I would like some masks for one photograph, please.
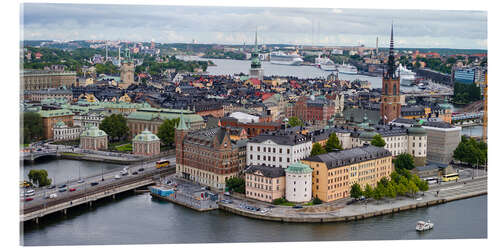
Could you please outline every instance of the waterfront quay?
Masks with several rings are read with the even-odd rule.
[[[152,165],[136,165],[128,168],[125,175],[120,171],[110,171],[105,174],[88,177],[81,180],[74,180],[66,184],[60,185],[56,188],[48,189],[50,188],[37,189],[32,197],[33,201],[21,201],[20,221],[25,222],[30,220],[34,220],[38,223],[39,219],[46,215],[58,212],[62,212],[66,214],[68,209],[77,206],[85,204],[92,206],[93,202],[106,197],[114,197],[120,193],[133,190],[153,184],[161,178],[175,172],[175,166],[157,169]]]
[[[239,215],[251,218],[270,221],[283,222],[314,223],[337,222],[359,220],[377,216],[396,213],[402,211],[441,204],[452,201],[487,194],[487,176],[481,176],[474,179],[467,179],[452,183],[431,186],[429,190],[420,195],[415,198],[407,197],[398,197],[394,199],[372,200],[361,201],[348,205],[349,198],[342,199],[329,203],[313,206],[304,206],[300,208],[296,208],[288,206],[277,206],[251,199],[246,199],[231,197],[232,203],[219,203],[219,209],[227,211]],[[260,208],[258,212],[247,209],[247,207]]]

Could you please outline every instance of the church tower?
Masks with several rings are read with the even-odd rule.
[[[252,53],[251,65],[250,72],[249,71],[250,78],[255,78],[261,81],[263,80],[263,70],[261,66],[261,62],[259,58],[259,54],[257,40],[257,32],[256,30],[255,37],[255,47]]]
[[[125,89],[129,86],[134,83],[134,77],[135,67],[133,62],[130,56],[130,51],[128,48],[125,50],[125,54],[126,60],[124,60],[123,64],[120,65],[120,76],[121,82],[120,86]]]
[[[393,25],[391,25],[391,34],[389,55],[386,69],[383,76],[382,87],[381,99],[380,112],[383,123],[386,124],[397,118],[401,116],[400,88],[400,80],[399,75],[396,74],[396,69],[395,65],[394,52],[393,29]]]
[[[186,124],[183,113],[183,110],[180,116],[179,122],[175,130],[175,138],[176,160],[176,172],[179,176],[181,173],[181,167],[182,167],[184,163],[183,154],[183,141],[185,137],[188,133],[190,128]]]

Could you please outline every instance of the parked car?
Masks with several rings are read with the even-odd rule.
[[[58,187],[60,188],[64,188],[68,185],[65,184],[63,184]]]
[[[29,197],[25,198],[25,201],[31,201],[34,199],[32,197]]]
[[[139,168],[138,171],[144,171],[144,168]]]
[[[49,189],[53,189],[57,186],[53,185],[48,186],[50,187],[46,187]]]
[[[128,172],[121,172],[122,177],[123,176],[127,176],[128,174]]]
[[[119,175],[115,175],[114,178],[117,179],[121,179],[121,176]]]
[[[294,209],[298,209],[303,208],[303,207],[299,205],[297,205],[293,206]]]
[[[49,198],[54,199],[52,198],[57,198],[57,194],[55,193],[52,194],[51,195],[50,193]]]
[[[70,188],[69,191],[72,192],[76,191],[76,188]]]
[[[65,186],[64,188],[60,188],[59,191],[60,192],[66,192],[67,190],[67,189]]]
[[[133,175],[137,175],[139,173],[135,171],[131,174]]]
[[[91,186],[95,186],[98,185],[98,182],[91,182]]]
[[[79,183],[83,183],[84,181],[84,179],[80,179],[76,182]]]

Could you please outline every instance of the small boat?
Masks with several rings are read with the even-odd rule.
[[[416,230],[419,231],[424,231],[429,230],[433,228],[434,224],[429,221],[431,220],[426,221],[428,222],[420,221],[418,221],[416,226]]]

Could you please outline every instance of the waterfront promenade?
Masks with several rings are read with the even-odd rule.
[[[220,203],[219,208],[235,214],[252,218],[271,221],[313,223],[347,221],[358,220],[376,216],[395,213],[407,210],[436,205],[456,200],[487,194],[487,177],[483,176],[472,179],[467,178],[457,182],[431,186],[430,189],[417,198],[405,197],[398,197],[394,199],[389,199],[362,201],[347,205],[348,199],[343,199],[315,206],[305,206],[302,208],[294,208],[287,206],[270,206],[270,204],[254,200],[233,198],[233,204],[228,204]],[[252,211],[245,208],[245,205],[261,208],[261,211]],[[437,191],[440,192],[436,197]]]

